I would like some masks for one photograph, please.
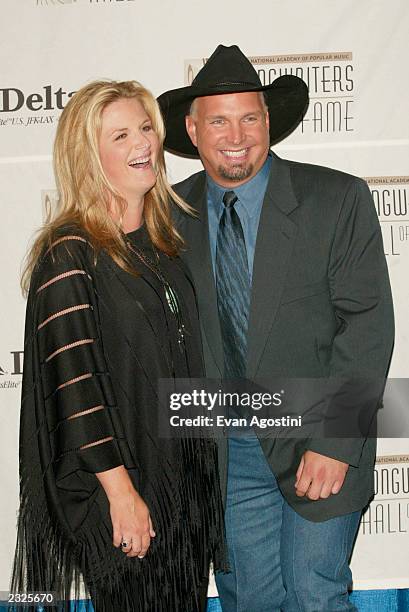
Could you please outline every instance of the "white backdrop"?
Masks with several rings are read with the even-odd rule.
[[[394,295],[397,333],[391,376],[407,378],[409,355],[408,291],[407,274],[409,267],[409,124],[407,117],[409,81],[407,77],[409,16],[407,0],[286,0],[225,1],[215,0],[152,0],[148,3],[131,0],[2,0],[0,16],[0,180],[2,215],[0,236],[2,303],[0,361],[0,475],[3,493],[0,511],[2,542],[0,549],[0,589],[7,589],[12,558],[18,492],[17,471],[18,426],[23,340],[24,303],[18,285],[21,261],[34,231],[41,224],[46,194],[54,188],[51,163],[51,150],[56,121],[71,92],[95,78],[138,79],[155,94],[188,83],[218,43],[239,45],[255,64],[264,83],[287,71],[302,77],[310,84],[311,104],[303,124],[275,150],[284,157],[330,166],[367,178],[381,222]],[[381,440],[378,447],[377,495],[362,523],[353,559],[355,588],[409,587],[409,440]],[[177,181],[200,167],[200,163],[167,156],[170,180]]]

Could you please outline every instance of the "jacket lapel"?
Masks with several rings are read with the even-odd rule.
[[[212,354],[222,377],[224,370],[224,364],[222,344],[217,305],[217,298],[212,265],[209,239],[207,205],[206,176],[203,171],[198,177],[185,199],[199,214],[198,218],[185,217],[184,227],[182,232],[189,250],[181,255],[190,268],[194,281],[198,302],[199,314],[201,322],[202,331],[205,335]]]
[[[298,226],[288,216],[298,205],[292,186],[289,165],[273,154],[273,161],[270,177],[263,204],[258,230],[254,261],[252,291],[250,308],[248,342],[247,377],[252,379],[256,376],[259,363],[279,306]]]

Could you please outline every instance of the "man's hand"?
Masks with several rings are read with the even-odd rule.
[[[336,494],[340,491],[350,464],[319,454],[313,451],[307,450],[302,457],[296,475],[296,480],[295,484],[297,496],[301,497],[306,495],[309,499],[314,500],[321,498],[327,498],[332,494]]]

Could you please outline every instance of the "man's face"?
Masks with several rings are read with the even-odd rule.
[[[269,117],[259,92],[242,92],[200,97],[195,100],[192,114],[186,117],[186,129],[193,143],[197,148],[205,169],[214,181],[224,187],[233,188],[246,182],[258,173],[266,158],[269,148]]]

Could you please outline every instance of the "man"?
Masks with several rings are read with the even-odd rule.
[[[166,148],[181,155],[199,155],[205,169],[175,186],[176,192],[198,211],[199,217],[179,216],[179,228],[188,246],[184,256],[195,281],[202,327],[206,374],[211,378],[271,379],[275,377],[324,378],[385,378],[393,344],[393,311],[380,230],[370,193],[363,180],[326,168],[282,160],[270,151],[270,146],[292,131],[301,120],[309,99],[305,83],[294,76],[283,76],[264,88],[255,70],[237,46],[219,46],[189,86],[168,92],[159,97],[167,129]],[[226,526],[231,572],[215,576],[224,612],[322,611],[353,610],[347,591],[351,579],[349,559],[362,510],[373,494],[374,439],[356,438],[268,438],[252,436],[245,438],[231,436],[219,442],[220,473],[226,489]]]

